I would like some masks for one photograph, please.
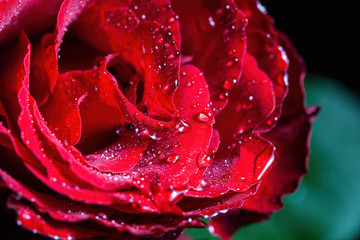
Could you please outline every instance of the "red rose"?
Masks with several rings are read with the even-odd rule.
[[[304,92],[303,88],[304,64],[286,37],[274,28],[272,20],[257,0],[173,0],[142,1],[138,0],[71,0],[59,1],[37,0],[8,1],[0,2],[0,189],[7,193],[6,206],[17,213],[17,223],[27,229],[49,237],[68,239],[94,238],[111,239],[176,239],[186,228],[207,226],[199,218],[210,218],[209,230],[227,240],[240,225],[264,219],[283,206],[281,200],[283,195],[294,191],[300,178],[305,174],[311,117],[315,111],[304,108]]]

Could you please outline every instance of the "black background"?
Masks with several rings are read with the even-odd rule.
[[[360,39],[356,34],[360,30],[359,23],[359,10],[355,4],[355,0],[331,1],[333,0],[261,0],[262,4],[266,7],[268,13],[274,18],[276,27],[288,35],[306,62],[308,72],[319,74],[336,79],[359,93],[360,90],[358,74],[360,61],[358,56]]]

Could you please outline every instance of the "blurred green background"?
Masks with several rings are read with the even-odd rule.
[[[360,239],[360,97],[337,81],[318,75],[308,75],[305,81],[308,106],[315,105],[321,105],[321,110],[314,123],[311,144],[311,153],[309,163],[309,171],[301,183],[296,193],[284,197],[284,209],[276,213],[269,220],[262,223],[247,226],[239,230],[234,236],[233,240],[255,240],[259,239],[276,240],[298,240],[302,239],[313,240],[351,240]],[[219,239],[210,235],[206,229],[191,229],[184,232],[195,240],[206,239]]]

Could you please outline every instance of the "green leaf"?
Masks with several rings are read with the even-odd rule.
[[[311,75],[306,79],[307,105],[321,105],[321,110],[314,124],[311,145],[311,154],[309,164],[309,172],[303,180],[295,194],[289,195],[284,198],[284,209],[272,216],[270,220],[242,228],[235,234],[234,239],[300,240],[305,239],[312,240],[322,240],[357,239],[360,235],[360,100],[357,95],[334,80],[320,76]],[[185,232],[195,239],[212,239],[206,230],[188,230]]]

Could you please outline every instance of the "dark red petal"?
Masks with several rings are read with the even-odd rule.
[[[0,146],[3,146],[14,151],[14,153],[21,158],[25,165],[26,167],[31,166],[39,172],[43,173],[43,174],[47,173],[45,169],[37,159],[33,156],[29,150],[24,147],[20,140],[15,138],[11,132],[11,130],[6,128],[0,124]],[[16,169],[17,167],[13,168]]]
[[[1,62],[0,79],[0,98],[5,111],[11,122],[13,127],[18,131],[17,122],[17,118],[20,112],[20,107],[18,103],[17,96],[19,89],[21,88],[21,84],[26,74],[27,69],[26,68],[30,66],[30,44],[25,34],[22,31],[13,41],[7,45],[3,45],[4,49],[1,49],[0,62]]]
[[[289,80],[290,86],[289,93],[285,100],[282,117],[283,120],[271,131],[263,136],[273,142],[278,149],[279,153],[279,163],[265,179],[260,187],[259,192],[246,203],[245,207],[251,210],[266,214],[274,212],[282,207],[281,199],[283,195],[293,192],[296,188],[300,179],[307,171],[307,163],[311,124],[311,122],[318,109],[309,109],[305,110],[304,103],[304,88],[303,83],[305,71],[303,62],[294,49],[286,36],[280,34],[280,41],[288,54],[290,62],[289,69]]]
[[[273,85],[269,78],[258,66],[255,58],[246,53],[244,61],[244,69],[239,84],[236,89],[230,91],[230,97],[227,107],[216,118],[216,123],[215,127],[220,133],[222,143],[220,147],[220,151],[227,151],[223,149],[224,146],[226,148],[232,143],[234,136],[244,133],[255,128],[271,114],[275,107],[275,95]]]
[[[245,27],[247,20],[241,11],[239,11],[232,1],[209,1],[190,0],[186,1],[173,1],[174,8],[175,12],[179,15],[182,38],[182,61],[187,61],[193,64],[203,71],[206,79],[209,86],[213,107],[215,114],[223,108],[227,102],[228,89],[233,87],[239,79],[242,67],[243,56],[245,51],[246,42],[245,35]]]
[[[289,87],[288,78],[288,69],[289,61],[286,54],[284,50],[277,41],[277,36],[272,37],[271,35],[261,31],[262,30],[254,30],[248,33],[249,39],[249,44],[250,42],[248,50],[256,58],[260,68],[269,76],[273,83],[276,103],[274,111],[269,115],[267,120],[262,123],[262,124],[255,129],[259,132],[264,132],[269,130],[276,125],[281,113],[282,107],[283,102],[288,92]]]
[[[17,198],[19,200],[23,198],[31,202],[38,211],[42,213],[47,213],[52,219],[63,222],[73,223],[77,223],[90,220],[100,225],[120,231],[127,231],[133,234],[140,235],[150,234],[153,232],[162,233],[175,230],[180,226],[185,227],[204,227],[204,224],[196,220],[189,222],[186,217],[171,215],[163,215],[160,219],[157,215],[141,213],[140,214],[134,213],[127,214],[127,213],[116,211],[117,207],[115,205],[110,207],[98,205],[84,205],[70,200],[54,193],[50,192],[49,195],[35,191],[30,187],[22,183],[11,177],[11,176],[0,170],[0,176],[11,190],[19,194]]]
[[[269,118],[256,128],[256,132],[264,132],[268,131],[275,126],[280,117],[283,102],[288,90],[288,80],[287,76],[288,60],[285,52],[278,42],[278,37],[272,18],[267,14],[265,9],[258,0],[241,1],[237,0],[236,2],[237,6],[241,9],[249,20],[246,32],[248,39],[248,46],[247,51],[256,58],[260,68],[269,76],[273,83],[276,99],[276,106],[272,114],[267,117]]]
[[[4,39],[10,38],[17,34],[19,30],[24,29],[28,33],[32,34],[33,33],[35,34],[51,27],[55,24],[56,15],[60,7],[62,1],[58,0],[53,1],[43,0],[21,1],[0,1],[0,16],[2,16],[0,22],[0,42]]]
[[[31,63],[30,78],[30,88],[31,94],[40,105],[45,102],[54,88],[58,74],[57,69],[57,59],[55,47],[56,34],[48,33],[43,36],[40,42],[35,45],[32,49]]]
[[[87,4],[72,0],[65,0],[62,4],[57,17],[56,34],[49,33],[44,35],[39,43],[34,46],[33,53],[31,59],[31,63],[30,90],[32,95],[35,99],[39,106],[47,100],[48,95],[52,93],[55,86],[58,73],[58,62],[60,47],[68,27],[77,17]]]
[[[213,234],[219,237],[224,240],[231,240],[233,235],[239,228],[239,227],[250,223],[257,222],[267,219],[267,216],[239,209],[235,209],[223,214],[220,214],[214,218],[211,219],[210,224],[209,231]]]
[[[290,85],[288,94],[283,105],[283,110],[282,117],[293,116],[299,113],[305,113],[305,96],[304,92],[305,92],[304,86],[305,70],[306,72],[304,61],[299,55],[296,50],[292,45],[289,38],[285,35],[279,32],[278,33],[279,41],[281,45],[285,50],[289,59],[288,80]]]
[[[219,197],[202,198],[184,197],[182,201],[178,203],[181,208],[186,216],[191,218],[195,218],[200,216],[206,218],[211,218],[216,216],[220,213],[227,212],[229,209],[240,208],[245,200],[252,194],[257,191],[255,186],[247,192],[240,193],[230,192]]]
[[[193,185],[193,189],[189,190],[185,195],[189,197],[217,197],[230,191],[243,192],[249,189],[261,180],[269,171],[276,161],[276,153],[274,148],[270,142],[256,135],[249,135],[241,138],[228,149],[227,153],[223,155],[219,154],[216,155],[213,163],[198,180],[197,185]]]
[[[0,100],[0,115],[2,116],[6,116],[6,112]]]
[[[103,63],[99,70],[90,70],[82,72],[70,72],[63,74],[68,78],[73,78],[80,82],[84,87],[88,96],[79,105],[82,124],[81,135],[81,139],[77,147],[85,153],[90,153],[112,143],[116,138],[116,131],[125,120],[125,117],[119,106],[120,102],[119,96],[121,93],[118,88],[116,81],[105,69],[105,63]]]
[[[259,0],[249,0],[245,1],[239,0],[235,0],[235,2],[239,9],[244,12],[244,13],[249,20],[248,24],[248,28],[253,29],[261,29],[265,32],[270,33],[272,36],[275,32],[273,20],[267,13],[265,8],[261,3]]]
[[[283,195],[293,192],[297,187],[300,179],[307,171],[307,161],[309,149],[310,120],[310,116],[303,116],[295,117],[289,121],[279,123],[276,128],[264,135],[268,139],[276,146],[279,154],[279,163],[264,180],[261,185],[257,194],[247,200],[244,205],[244,209],[253,211],[265,214],[269,214],[280,209],[282,205],[281,199]]]
[[[79,106],[87,94],[84,88],[81,83],[70,77],[65,75],[61,75],[57,78],[57,82],[54,91],[51,95],[48,101],[41,107],[41,112],[46,120],[48,126],[51,130],[65,145],[67,144],[74,145],[80,140],[81,132],[81,119],[79,110]]]
[[[70,239],[74,238],[91,237],[97,237],[107,235],[100,231],[88,227],[74,224],[69,224],[54,220],[45,215],[22,203],[14,200],[10,200],[7,204],[9,208],[11,208],[15,210],[17,214],[17,223],[27,229],[41,234],[49,237],[56,238]]]

